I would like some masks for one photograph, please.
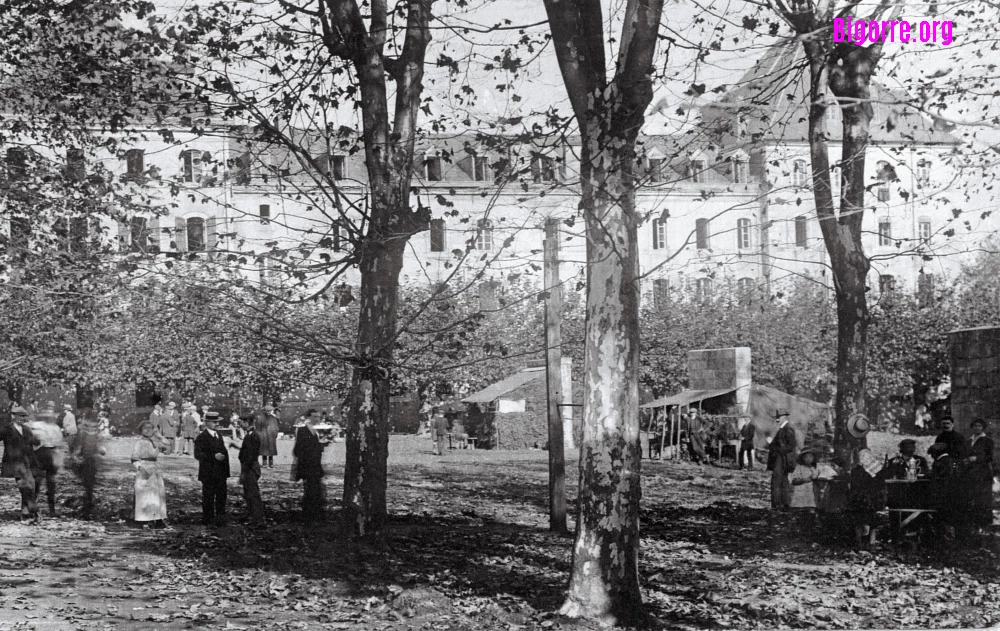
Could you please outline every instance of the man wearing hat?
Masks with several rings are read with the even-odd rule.
[[[794,456],[797,446],[797,441],[794,431],[789,425],[788,412],[782,408],[777,408],[774,413],[774,418],[778,425],[778,431],[770,443],[768,450],[768,458],[767,469],[772,472],[771,481],[771,508],[784,511],[789,510],[791,503],[791,487],[788,475],[795,470],[795,461]]]
[[[165,410],[158,401],[154,406],[148,418],[148,422],[152,427],[156,428],[157,432],[164,436],[162,429],[165,425],[164,420],[164,414]],[[163,452],[166,440],[164,443],[160,445],[159,450]],[[140,426],[140,429],[146,424]]]
[[[0,476],[15,479],[21,496],[21,519],[33,519],[36,524],[39,518],[35,495],[35,484],[32,471],[37,468],[34,448],[40,442],[26,425],[28,411],[20,406],[14,406],[11,410],[11,421],[0,430],[0,438],[5,446],[0,468]]]
[[[40,443],[35,448],[35,455],[36,467],[32,472],[34,480],[36,501],[40,494],[42,481],[45,480],[49,512],[51,516],[55,516],[56,477],[62,465],[62,448],[64,444],[62,432],[56,423],[56,417],[53,409],[46,407],[37,415],[36,420],[26,423]]]
[[[163,413],[160,415],[158,429],[163,438],[163,446],[162,451],[167,454],[173,454],[177,452],[177,443],[178,431],[180,424],[180,417],[173,410],[169,410],[173,413]]]
[[[201,423],[201,419],[194,405],[189,402],[182,403],[183,412],[181,418],[181,434],[183,441],[183,455],[187,455],[193,452],[195,439],[198,435]]]
[[[199,463],[199,480],[202,484],[202,524],[220,526],[225,525],[227,494],[227,480],[230,474],[228,452],[225,440],[215,429],[219,420],[219,413],[210,411],[206,415],[204,420],[205,428],[194,441],[194,457]]]
[[[64,405],[64,413],[62,421],[62,430],[64,438],[67,444],[68,454],[73,455],[76,445],[76,440],[78,432],[78,428],[75,414],[74,414],[72,405],[68,403]]]
[[[915,439],[904,439],[898,444],[899,454],[890,460],[886,468],[885,479],[904,480],[914,480],[918,477],[927,477],[930,472],[926,459],[920,456],[915,455],[916,443]]]

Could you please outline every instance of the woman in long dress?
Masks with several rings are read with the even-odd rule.
[[[967,441],[965,450],[963,483],[965,487],[967,514],[972,526],[978,529],[987,529],[993,524],[993,455],[994,447],[992,439],[985,434],[987,422],[977,417],[971,424],[972,435]]]
[[[131,457],[136,473],[134,485],[135,500],[134,519],[138,523],[153,522],[155,527],[164,527],[167,514],[164,481],[157,461],[160,454],[159,445],[155,435],[155,429],[151,423],[147,422],[140,427],[141,436],[134,446]]]

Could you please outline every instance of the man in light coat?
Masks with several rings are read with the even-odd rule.
[[[64,442],[62,432],[56,423],[57,418],[53,410],[47,407],[37,415],[35,420],[26,424],[38,440],[38,444],[35,448],[35,467],[32,472],[34,480],[34,494],[37,499],[40,494],[43,480],[45,481],[48,506],[50,516],[55,516],[56,477],[62,466]]]
[[[64,438],[67,444],[67,449],[69,454],[73,454],[76,447],[76,443],[78,432],[78,428],[76,418],[71,404],[65,404],[64,407],[65,412],[62,421],[62,430]]]

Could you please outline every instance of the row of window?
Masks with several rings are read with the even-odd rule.
[[[179,181],[210,186],[219,183],[219,165],[209,151],[186,149],[179,153]],[[551,156],[533,154],[530,163],[531,180],[536,183],[552,183],[566,179],[565,163]],[[141,182],[147,179],[161,179],[158,166],[146,167],[145,149],[133,148],[125,151],[126,181]],[[494,169],[488,157],[470,155],[456,161],[456,165],[475,182],[492,182],[495,176]],[[316,158],[315,162],[322,173],[331,176],[336,182],[350,178],[347,155],[335,154]],[[428,156],[420,163],[419,174],[424,181],[436,182],[445,180],[445,160],[438,156]],[[249,185],[253,178],[253,158],[248,154],[243,154],[227,165],[234,170],[234,182],[238,185]],[[276,163],[274,155],[264,154],[259,159],[258,177],[265,181],[272,176],[289,177],[290,169]],[[26,154],[22,148],[9,148],[6,157],[8,176],[12,179],[23,177],[26,171]],[[86,161],[82,150],[68,149],[67,154],[67,175],[81,180],[86,175]],[[730,158],[731,176],[734,183],[749,183],[749,165],[745,160]],[[650,182],[660,182],[665,180],[666,161],[660,157],[647,160],[647,172]],[[705,160],[695,158],[688,167],[688,178],[695,183],[705,183],[709,169]]]
[[[445,219],[435,219],[430,222],[429,228],[430,236],[430,251],[436,253],[445,252],[447,248],[447,225]],[[482,251],[490,251],[494,249],[494,227],[492,221],[486,219],[482,219],[477,222],[477,229],[475,237],[475,249]]]
[[[753,243],[751,219],[741,218],[736,221],[736,249],[750,249]],[[711,249],[711,219],[696,219],[696,249]],[[652,220],[652,243],[653,249],[667,249],[667,238],[666,221],[660,217]],[[808,217],[798,215],[795,219],[795,247],[808,247]]]
[[[751,219],[741,218],[736,221],[736,249],[749,249],[753,245]],[[654,250],[667,249],[667,231],[666,220],[657,217],[651,221],[652,233],[652,246]],[[696,219],[696,249],[711,249],[711,221],[707,219]],[[794,218],[795,247],[808,247],[808,217],[801,215]],[[892,234],[892,222],[888,219],[881,219],[878,224],[878,246],[890,246],[894,245]],[[932,236],[931,222],[929,218],[919,218],[918,223],[918,239],[923,242],[929,242]]]
[[[727,160],[729,167],[729,177],[733,183],[742,184],[749,183],[749,162],[738,157],[732,157]],[[687,177],[690,182],[698,184],[705,184],[708,180],[709,169],[707,160],[694,158],[690,161],[687,167]],[[655,183],[666,181],[666,160],[659,158],[651,158],[647,161],[647,177],[650,182]]]
[[[876,175],[877,183],[873,190],[879,202],[889,202],[891,197],[890,183],[898,180],[895,170],[887,161],[877,161],[876,166]],[[808,162],[802,159],[793,160],[792,177],[792,185],[798,187],[808,187],[811,181],[811,172]],[[929,159],[919,159],[914,174],[917,185],[921,187],[929,184],[932,164]],[[839,166],[834,166],[831,178],[831,183],[834,188],[840,188],[841,170]]]
[[[187,246],[177,242],[179,249],[195,252],[206,251],[206,235],[215,235],[215,218],[190,217],[186,219],[177,219],[175,231]],[[159,251],[159,230],[151,227],[156,219],[151,220],[141,217],[132,217],[131,222],[131,251]],[[431,220],[429,227],[431,252],[439,253],[447,251],[447,221],[443,218]],[[494,250],[494,227],[492,221],[483,218],[477,224],[475,247],[482,252]],[[751,219],[741,218],[736,221],[736,248],[750,249],[753,243]],[[709,219],[696,219],[696,249],[711,249],[711,223]],[[666,221],[660,217],[652,220],[652,249],[667,249]],[[808,247],[808,219],[805,215],[794,218],[795,247]],[[884,247],[893,246],[892,223],[887,218],[878,222],[878,245]],[[922,217],[918,223],[918,238],[925,242],[931,239],[931,221]],[[334,251],[340,251],[348,237],[343,228],[339,227],[333,231]],[[270,204],[260,204],[259,215],[262,224],[268,223],[271,218]],[[75,218],[70,221],[87,221]]]
[[[918,276],[917,293],[918,304],[921,308],[933,305],[935,286],[935,275],[932,273],[921,272]],[[879,284],[880,302],[884,305],[891,306],[895,299],[896,287],[897,286],[896,279],[893,275],[885,274],[879,275]]]
[[[655,309],[659,311],[666,310],[671,302],[670,295],[671,289],[669,280],[665,278],[658,278],[653,280],[653,290],[652,295]],[[714,281],[710,276],[694,279],[694,299],[699,303],[713,298],[715,290]],[[749,299],[756,291],[757,283],[755,279],[748,277],[742,277],[736,280],[736,292],[741,301]]]
[[[217,219],[213,217],[204,218],[200,217],[176,218],[173,230],[160,228],[158,218],[148,218],[135,216],[129,220],[127,236],[122,234],[122,248],[128,252],[139,253],[157,253],[164,249],[174,249],[183,252],[212,252],[217,244]],[[161,234],[168,231],[171,240],[168,248],[163,248],[161,244]]]

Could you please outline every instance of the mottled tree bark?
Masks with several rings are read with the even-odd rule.
[[[869,126],[873,111],[870,99],[871,77],[881,53],[881,44],[867,48],[833,43],[821,36],[804,40],[810,75],[809,137],[815,200],[822,233],[830,259],[836,299],[838,323],[836,418],[834,441],[835,450],[850,463],[856,450],[866,446],[866,439],[854,439],[846,430],[846,423],[852,414],[866,411],[867,340],[870,315],[867,303],[866,284],[871,262],[864,252],[862,240],[865,186],[865,157],[869,139]],[[838,213],[832,196],[829,151],[824,121],[827,106],[826,91],[827,86],[838,101],[843,117],[841,204]]]
[[[581,134],[580,184],[587,239],[587,293],[585,341],[583,440],[580,449],[580,490],[572,572],[567,599],[560,613],[629,625],[644,618],[638,576],[640,476],[639,402],[638,381],[639,356],[637,222],[634,201],[635,190],[636,140],[653,93],[650,76],[663,0],[628,0],[615,76],[609,83],[606,76],[601,0],[545,0],[559,64]]]
[[[347,430],[343,512],[345,529],[352,536],[378,536],[387,521],[386,486],[389,397],[393,348],[396,342],[398,287],[404,249],[408,238],[426,228],[430,218],[428,209],[409,207],[412,169],[426,48],[431,39],[429,24],[433,0],[411,0],[405,3],[407,19],[402,49],[397,57],[387,57],[384,50],[388,32],[388,5],[380,0],[364,7],[370,23],[367,28],[357,0],[322,0],[320,20],[329,52],[353,63],[360,92],[365,157],[371,191],[367,232],[355,247],[360,248],[360,316]],[[395,107],[390,114],[387,84],[390,79],[395,83]]]
[[[359,536],[378,534],[384,527],[387,515],[386,498],[388,442],[388,418],[392,353],[392,342],[396,333],[399,277],[402,265],[406,240],[397,240],[385,245],[367,248],[361,264],[363,280],[360,299],[361,307],[358,333],[357,358],[352,379],[352,395],[347,433],[343,505],[344,523],[350,533]]]

